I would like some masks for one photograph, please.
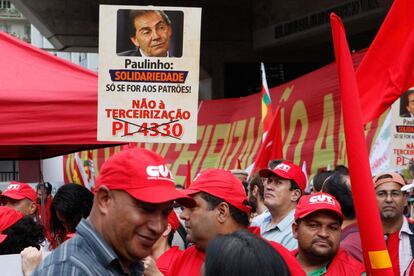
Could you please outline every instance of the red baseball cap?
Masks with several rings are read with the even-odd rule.
[[[302,192],[305,190],[307,181],[304,173],[300,167],[289,161],[283,161],[283,162],[277,165],[273,170],[269,169],[263,169],[259,171],[259,175],[262,177],[268,177],[272,175],[275,175],[285,179],[291,180],[295,181]]]
[[[374,177],[373,181],[374,183],[374,188],[376,188],[381,185],[385,183],[392,182],[394,182],[402,186],[405,186],[406,184],[406,183],[403,177],[399,174],[395,172],[386,172],[388,173],[383,173]],[[378,179],[381,177],[385,177],[384,178]],[[386,177],[383,176],[388,176]]]
[[[142,148],[135,148],[122,151],[115,154],[104,163],[96,180],[95,192],[103,185],[112,190],[123,190],[136,199],[144,202],[157,204],[175,200],[182,205],[189,207],[195,207],[195,201],[190,197],[175,188],[174,180],[172,174],[166,165],[162,157],[156,153]]]
[[[344,219],[339,202],[334,198],[336,197],[326,193],[320,192],[314,194],[302,196],[297,204],[294,216],[295,221],[299,219],[303,218],[315,212],[324,210],[325,211],[329,211],[334,213],[339,216],[342,221]]]
[[[207,169],[197,175],[193,181],[188,189],[184,190],[185,194],[192,195],[200,192],[204,192],[221,199],[232,205],[245,213],[249,214],[251,210],[250,206],[246,205],[247,201],[247,196],[245,190],[241,181],[229,171],[222,169]]]
[[[23,214],[16,210],[9,207],[4,206],[0,206],[0,243],[2,243],[7,237],[7,235],[3,234],[3,231],[7,229],[13,225],[18,221],[23,218]]]
[[[6,197],[17,200],[21,200],[26,198],[30,200],[35,203],[36,203],[37,199],[37,196],[35,190],[29,185],[25,183],[15,182],[11,182],[6,189],[1,195],[1,196]]]

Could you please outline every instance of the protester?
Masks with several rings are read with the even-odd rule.
[[[288,161],[283,161],[272,170],[268,169],[263,169],[259,171],[260,176],[264,177],[264,203],[270,212],[263,219],[262,221],[258,222],[261,231],[261,235],[268,240],[278,242],[290,250],[297,248],[297,241],[293,238],[291,226],[294,220],[293,218],[297,202],[303,193],[306,186],[306,177],[301,168],[298,166]]]
[[[258,215],[262,214],[267,209],[264,203],[264,187],[262,179],[259,174],[255,174],[248,184],[248,197],[249,203],[252,207],[252,212],[255,212],[257,216]]]
[[[407,203],[407,194],[401,191],[401,188],[406,184],[404,179],[400,174],[393,172],[388,172],[378,175],[373,179],[377,202],[380,213],[384,235],[395,275],[403,275],[407,268],[413,257],[413,249],[411,245],[414,237],[413,228],[403,214],[404,208]]]
[[[55,249],[59,245],[69,238],[75,231],[76,226],[77,226],[82,218],[87,218],[91,210],[93,202],[93,194],[86,188],[77,184],[70,183],[64,185],[59,188],[54,198],[50,211],[51,215],[49,229],[51,230],[49,240],[51,249]]]
[[[64,243],[55,250],[42,262],[33,275],[140,275],[144,272],[142,260],[151,253],[152,247],[167,227],[169,215],[173,207],[174,200],[187,207],[194,207],[195,201],[175,189],[173,177],[161,156],[151,151],[140,148],[135,148],[122,151],[114,155],[104,163],[96,180],[94,202],[88,220],[82,219],[77,228],[75,236]]]
[[[341,233],[341,225],[343,220],[343,216],[340,205],[334,197],[328,194],[320,192],[312,195],[307,195],[302,197],[297,205],[294,217],[295,221],[292,226],[293,234],[298,241],[298,249],[293,252],[307,275],[339,275],[343,276],[350,275],[363,275],[365,271],[364,265],[352,257],[344,250],[339,248]]]
[[[241,230],[230,234],[216,236],[208,245],[206,249],[204,272],[204,276],[277,276],[290,275],[288,268],[280,254],[269,244],[262,239],[253,234],[245,230]]]
[[[180,223],[176,214],[173,210],[168,217],[168,224],[167,229],[163,232],[161,236],[153,246],[152,248],[151,255],[147,257],[144,261],[144,265],[145,269],[144,274],[150,274],[155,272],[148,271],[157,267],[161,273],[167,273],[171,265],[183,252],[178,246],[172,246],[172,242],[174,234],[180,225]]]
[[[36,217],[37,209],[36,203],[37,201],[37,196],[35,191],[29,185],[25,183],[15,182],[11,182],[6,189],[1,195],[0,198],[2,205],[15,209],[19,211],[24,215],[28,215],[34,218]]]
[[[176,260],[166,275],[195,276],[200,275],[200,270],[204,261],[206,245],[218,235],[230,234],[243,229],[247,229],[249,224],[250,206],[248,206],[247,196],[239,179],[238,179],[228,171],[221,169],[207,169],[196,176],[190,187],[185,192],[193,197],[196,203],[195,208],[184,208],[180,218],[185,219],[185,224],[187,231],[187,239],[194,244],[194,245],[185,250],[182,256]],[[280,253],[289,268],[291,275],[304,275],[302,270],[297,262],[289,252],[279,244],[271,244]]]
[[[31,246],[40,249],[40,245],[44,240],[44,228],[40,225],[36,223],[32,217],[27,215],[25,216],[15,209],[5,206],[0,206],[0,255],[11,254],[20,254],[21,251],[27,247]]]
[[[48,182],[44,182],[46,183],[41,183],[36,186],[37,202],[37,207],[39,218],[39,220],[46,230],[46,232],[51,232],[49,231],[50,219],[50,209],[53,201],[52,192],[52,185]],[[42,207],[42,200],[43,198],[44,209],[44,211]],[[43,220],[43,216],[44,214],[44,218]]]
[[[340,242],[340,247],[342,248],[353,257],[363,263],[363,255],[360,236],[359,230],[356,218],[351,189],[350,179],[348,175],[344,175],[338,172],[334,172],[331,176],[326,179],[323,186],[322,191],[326,193],[330,194],[336,198],[340,205],[344,218],[342,225],[341,237]]]

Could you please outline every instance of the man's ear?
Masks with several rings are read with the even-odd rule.
[[[230,211],[229,206],[226,202],[222,202],[215,208],[217,212],[217,221],[221,224],[225,223],[228,219],[230,215]]]
[[[94,198],[94,205],[96,204],[100,213],[103,214],[107,214],[108,212],[109,206],[108,206],[114,199],[114,194],[105,186],[103,185],[99,187],[99,188],[96,192]]]
[[[135,37],[134,35],[134,37],[130,37],[131,42],[137,47],[139,47],[139,44]]]
[[[165,238],[167,238],[170,233],[172,230],[172,228],[170,224],[168,223],[166,230],[162,233],[162,236]]]
[[[298,230],[298,226],[296,222],[295,221],[292,225],[292,233],[294,238],[297,239],[298,235],[297,230]]]
[[[300,189],[294,189],[292,192],[291,197],[291,201],[293,202],[297,202],[300,197],[301,197],[302,193]]]
[[[30,201],[30,211],[29,211],[31,215],[34,215],[36,212],[37,208],[37,204],[34,202]]]
[[[258,193],[259,187],[256,185],[255,184],[252,191],[252,195],[257,198],[258,198]]]

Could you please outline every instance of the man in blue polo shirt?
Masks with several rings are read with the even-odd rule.
[[[292,225],[294,221],[294,216],[295,208],[306,186],[306,177],[300,167],[288,161],[284,161],[276,166],[273,170],[269,169],[263,169],[259,171],[260,176],[264,178],[264,203],[268,210],[267,215],[262,216],[262,221],[258,222],[261,232],[263,238],[279,243],[288,249],[292,250],[297,248],[297,241],[292,234]]]
[[[144,268],[141,260],[148,256],[154,244],[167,227],[169,214],[172,210],[174,200],[185,206],[192,207],[196,204],[194,200],[175,189],[173,177],[163,161],[162,157],[155,153],[144,149],[130,149],[116,154],[105,162],[96,181],[94,201],[90,216],[82,220],[76,229],[76,236],[61,245],[41,263],[33,275],[143,275]]]

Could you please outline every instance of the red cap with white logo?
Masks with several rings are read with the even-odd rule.
[[[222,169],[207,169],[197,175],[193,181],[188,189],[184,190],[185,194],[192,195],[201,192],[207,193],[223,200],[237,208],[245,213],[249,214],[251,212],[251,208],[252,207],[248,206],[247,196],[241,181],[229,171]]]
[[[112,190],[121,190],[126,192],[134,198],[144,202],[157,204],[175,200],[180,204],[189,207],[195,206],[195,201],[190,197],[181,192],[176,189],[172,174],[166,165],[162,157],[156,153],[142,148],[135,148],[122,151],[114,155],[104,163],[96,180],[95,192],[103,185]]]
[[[302,192],[305,190],[307,181],[304,173],[301,168],[293,163],[288,161],[284,161],[276,166],[273,170],[269,169],[263,169],[259,171],[259,175],[263,177],[270,177],[271,175],[275,175],[281,177],[281,178],[295,181],[298,186]]]
[[[295,221],[299,219],[303,218],[315,212],[320,211],[329,211],[339,216],[342,221],[344,219],[343,215],[341,211],[341,207],[339,203],[335,198],[336,197],[326,193],[321,192],[313,194],[302,196],[297,204],[294,216]]]
[[[25,183],[15,182],[11,182],[6,189],[1,195],[2,197],[6,197],[17,200],[21,200],[26,198],[30,200],[35,203],[36,203],[37,199],[37,197],[36,193],[33,188],[29,185]]]

